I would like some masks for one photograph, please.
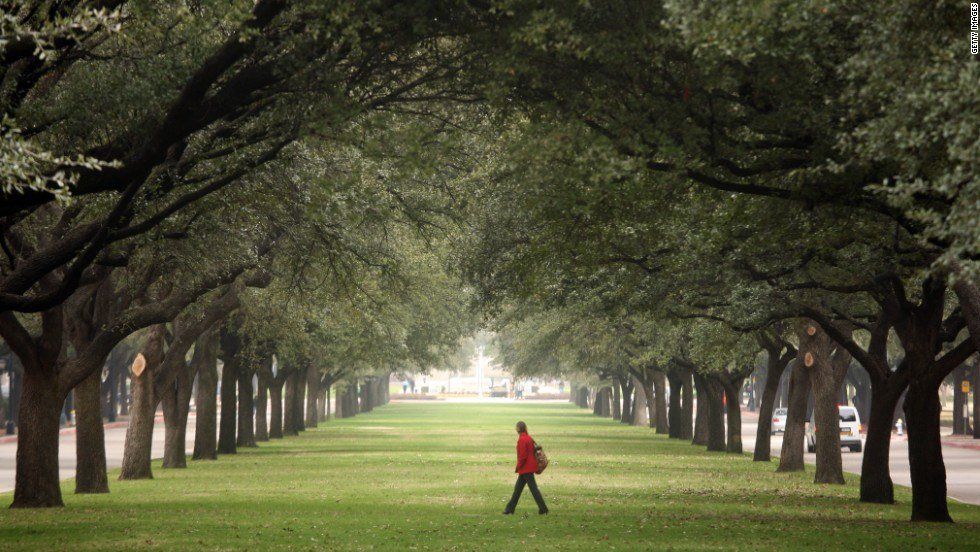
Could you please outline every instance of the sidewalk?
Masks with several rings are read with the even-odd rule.
[[[122,420],[124,421],[109,422],[104,424],[103,427],[108,430],[113,428],[128,427],[128,420]],[[8,435],[0,436],[0,444],[16,443],[18,439],[17,434],[13,435]],[[77,430],[77,426],[71,426],[60,429],[60,435],[70,435],[75,434]]]
[[[105,437],[107,466],[110,470],[121,466],[124,446],[127,421],[106,424]],[[59,476],[63,480],[75,477],[76,446],[75,428],[63,428],[59,441]],[[14,487],[16,464],[16,439],[0,443],[0,493],[12,491]],[[155,419],[152,446],[152,455],[154,459],[162,457],[163,452],[164,430],[162,416],[158,413]],[[192,412],[188,421],[186,444],[188,454],[192,453],[194,440],[196,416]],[[0,500],[0,508],[7,504]],[[110,480],[110,487],[114,483]]]

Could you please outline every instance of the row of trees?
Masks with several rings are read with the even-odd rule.
[[[708,5],[696,2],[603,2],[601,7],[563,4],[526,23],[531,37],[515,41],[499,72],[509,102],[524,112],[503,137],[485,142],[487,182],[467,270],[528,370],[554,366],[615,382],[622,397],[631,385],[653,391],[649,417],[660,431],[688,434],[691,387],[697,389],[709,447],[740,451],[734,395],[758,361],[767,363],[767,380],[761,419],[766,420],[779,375],[796,358],[790,383],[789,420],[779,469],[801,469],[806,394],[812,394],[818,435],[816,481],[841,483],[836,405],[848,366],[855,362],[870,378],[868,433],[861,477],[861,500],[890,504],[894,495],[888,469],[889,440],[896,407],[902,403],[908,426],[914,520],[949,521],[940,436],[938,389],[944,380],[974,354],[980,341],[980,296],[977,274],[977,112],[975,108],[977,64],[963,53],[962,9],[953,3],[877,2],[766,3],[750,1]],[[659,390],[669,386],[680,413],[677,425]],[[729,397],[729,432],[720,425],[723,392]],[[764,461],[769,438],[763,421],[758,443]]]
[[[4,178],[0,196],[0,336],[23,366],[14,508],[62,505],[58,473],[58,419],[67,395],[73,393],[78,427],[78,492],[107,490],[101,404],[104,367],[126,348],[134,357],[122,479],[150,477],[150,440],[155,412],[162,404],[167,436],[165,466],[182,467],[189,398],[197,380],[198,435],[195,456],[206,458],[317,422],[331,387],[338,391],[337,411],[346,416],[384,400],[388,374],[445,356],[467,326],[459,297],[436,253],[441,246],[431,232],[446,218],[445,195],[429,190],[432,152],[413,153],[420,141],[438,139],[442,123],[428,113],[444,103],[468,101],[467,70],[479,59],[470,45],[454,38],[478,30],[486,21],[464,3],[251,0],[170,2],[138,0],[4,3],[0,64]],[[216,360],[221,359],[221,421],[216,421]]]

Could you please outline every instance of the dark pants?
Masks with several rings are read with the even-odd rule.
[[[507,505],[505,511],[508,512],[514,512],[525,485],[529,487],[531,493],[539,509],[539,513],[549,511],[539,490],[533,473],[527,474],[520,474],[515,485],[514,492],[510,501]]]

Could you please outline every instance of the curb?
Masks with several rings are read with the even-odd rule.
[[[104,429],[109,429],[125,427],[129,425],[129,421],[119,421],[102,424]],[[0,436],[0,444],[16,443],[18,439],[18,435]],[[77,426],[72,426],[70,427],[63,428],[59,431],[59,435],[71,435],[77,433]]]
[[[977,450],[980,451],[980,443],[963,443],[955,441],[942,441],[942,445],[957,448],[973,450]]]

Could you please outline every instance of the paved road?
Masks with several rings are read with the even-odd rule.
[[[974,504],[980,504],[980,450],[944,446],[943,452],[947,473],[948,496],[959,501]],[[893,435],[891,443],[890,460],[891,476],[894,483],[907,486],[911,485],[909,474],[908,445],[905,438]],[[743,445],[746,450],[754,450],[757,425],[755,421],[746,420],[743,424]],[[863,453],[852,453],[845,450],[842,457],[845,471],[859,474]],[[781,433],[772,437],[771,449],[774,457],[778,455],[782,444]],[[805,453],[806,463],[815,464],[815,453]]]
[[[2,443],[0,447],[0,493],[14,490],[16,443]],[[60,478],[65,479],[74,478],[76,457],[75,451],[76,439],[74,434],[61,435],[59,447],[59,456]],[[107,462],[109,469],[121,467],[126,427],[121,427],[107,429],[105,433]],[[164,436],[163,423],[158,419],[154,426],[152,453],[154,458],[162,458]],[[192,453],[194,437],[194,418],[192,415],[188,423],[187,435],[188,453]],[[0,502],[0,507],[6,506]]]

